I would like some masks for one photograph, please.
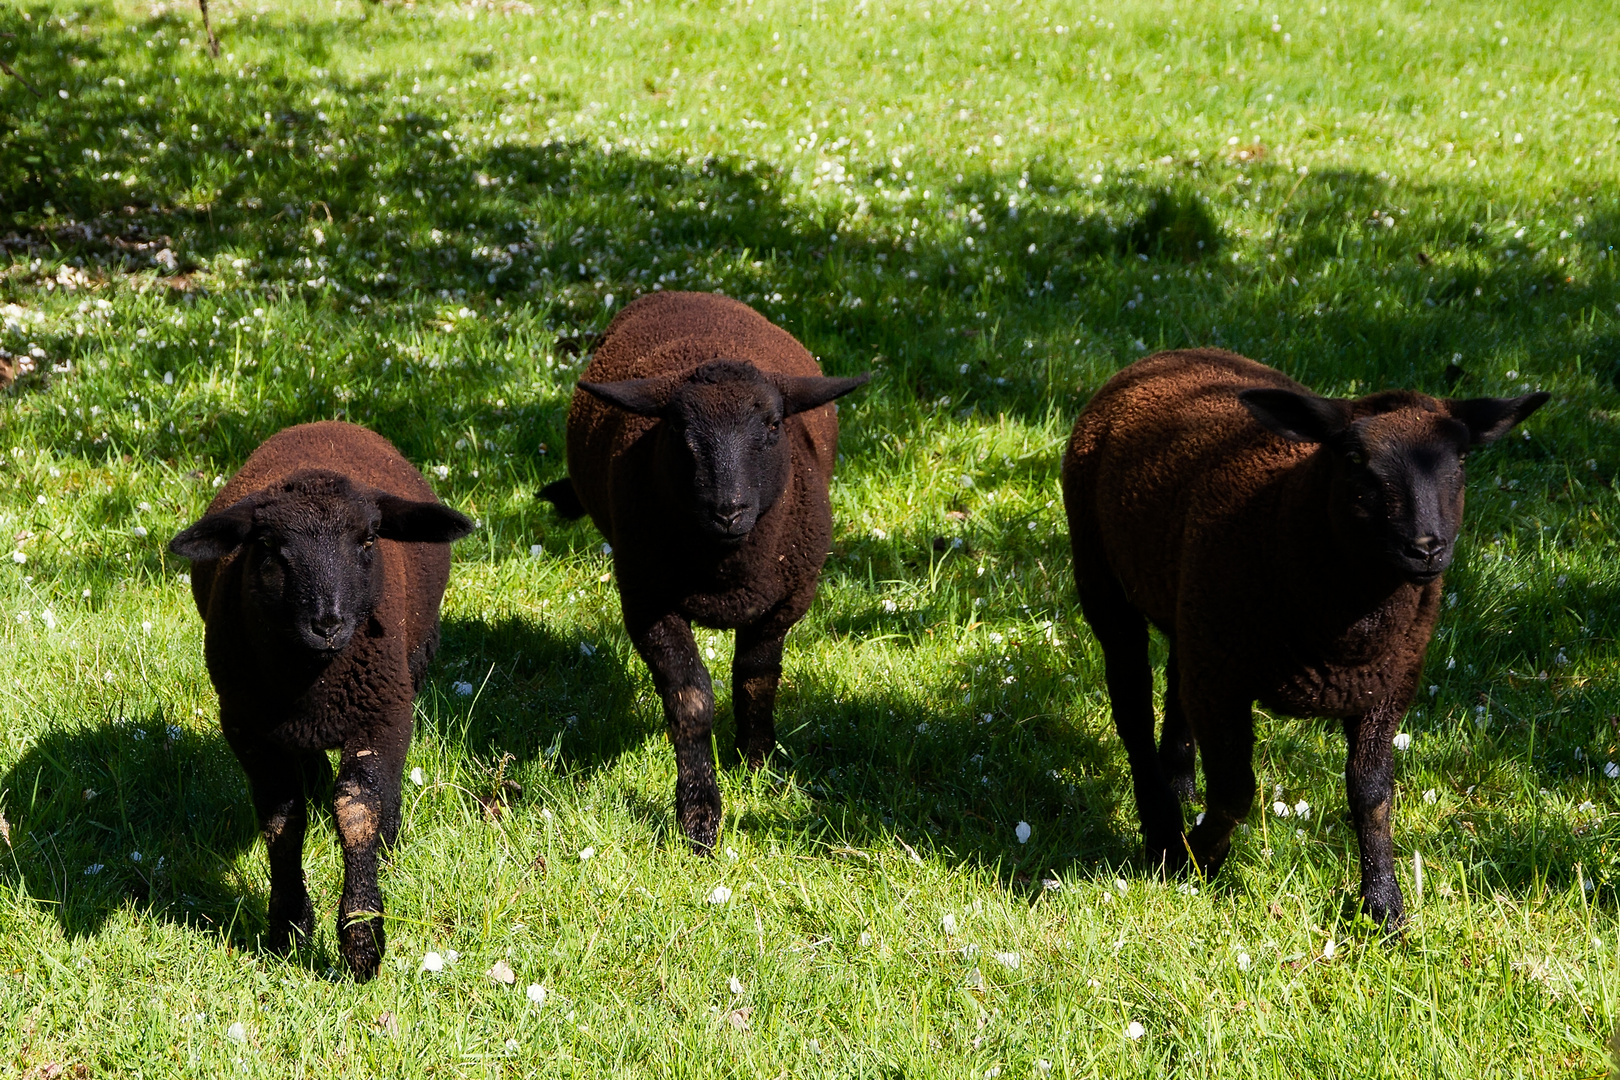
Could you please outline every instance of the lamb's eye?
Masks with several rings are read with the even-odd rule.
[[[375,534],[368,534],[364,539],[361,544],[362,549],[369,549],[373,547],[376,542],[377,538]]]
[[[1351,450],[1346,455],[1346,459],[1351,465],[1358,466],[1363,465],[1365,460],[1363,455],[1359,451]]]

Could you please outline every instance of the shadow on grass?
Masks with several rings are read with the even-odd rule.
[[[76,728],[50,729],[33,741],[0,782],[7,816],[12,821],[10,872],[20,876],[20,888],[54,913],[65,934],[95,934],[113,913],[129,904],[141,907],[158,917],[217,934],[239,947],[248,947],[262,926],[264,882],[247,882],[231,864],[258,839],[245,779],[232,753],[216,729],[203,734],[171,726],[161,710],[148,715]]]

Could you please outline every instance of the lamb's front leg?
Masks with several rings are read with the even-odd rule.
[[[1389,931],[1398,931],[1405,922],[1404,901],[1394,870],[1392,835],[1393,779],[1393,738],[1405,709],[1404,699],[1386,701],[1360,717],[1346,718],[1343,724],[1348,746],[1346,774],[1348,802],[1357,832],[1360,854],[1362,906],[1369,916]]]
[[[343,748],[335,791],[334,811],[341,844],[345,875],[338,916],[339,950],[357,981],[365,982],[376,975],[385,947],[383,904],[378,883],[379,855],[385,833],[397,831],[402,769],[411,718],[407,710],[403,715],[403,729],[397,717],[390,730],[405,730],[406,736],[352,744]]]
[[[627,613],[626,623],[635,647],[649,667],[662,700],[677,766],[675,808],[677,820],[690,843],[701,855],[711,853],[718,838],[722,809],[712,751],[713,699],[711,683],[688,622],[674,611],[647,618],[636,618]]]
[[[266,846],[270,872],[270,887],[266,949],[280,954],[307,940],[313,930],[313,909],[300,862],[307,821],[304,770],[296,753],[267,741],[245,737],[227,728],[227,738],[247,776],[259,827]]]
[[[775,747],[774,709],[781,672],[783,647],[786,630],[755,625],[738,628],[732,668],[733,708],[736,720],[736,749],[750,768],[759,768]]]

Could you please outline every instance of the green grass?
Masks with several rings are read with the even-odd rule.
[[[1620,582],[1615,571],[1620,357],[1620,35],[1614,3],[1303,5],[852,3],[214,3],[222,57],[210,59],[192,5],[88,2],[0,6],[0,54],[45,95],[0,75],[0,360],[28,368],[0,400],[0,533],[27,561],[0,566],[0,1067],[13,1074],[178,1076],[901,1075],[1245,1076],[1597,1077],[1620,1006],[1620,792],[1602,768],[1620,757]],[[1217,881],[1162,884],[1136,865],[1135,815],[1092,640],[1075,607],[1057,481],[1058,452],[1076,411],[1109,374],[1147,350],[1220,343],[1338,395],[1396,386],[1463,395],[1551,390],[1554,402],[1474,465],[1468,525],[1398,773],[1395,837],[1413,922],[1404,944],[1388,945],[1354,915],[1358,875],[1337,731],[1319,723],[1261,717],[1261,804],[1309,802],[1308,820],[1256,810]],[[650,679],[626,641],[599,536],[534,502],[536,487],[560,474],[564,408],[587,340],[631,297],[657,287],[725,290],[793,330],[833,373],[878,373],[844,408],[835,547],[815,609],[789,638],[778,756],[767,776],[725,771],[722,854],[693,858],[670,819],[673,767]],[[321,925],[312,949],[289,962],[260,954],[267,876],[241,774],[219,736],[190,595],[164,546],[261,439],[290,422],[340,416],[383,431],[483,528],[457,547],[442,650],[420,702],[401,846],[382,877],[391,934],[382,977],[360,988],[339,975],[332,931],[341,867],[329,819],[316,820],[304,856]],[[728,638],[704,634],[721,692],[720,745],[729,745]],[[428,949],[461,955],[440,975],[418,971]],[[497,958],[516,970],[514,988],[485,977]]]

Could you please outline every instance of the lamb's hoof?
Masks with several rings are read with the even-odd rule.
[[[301,903],[282,905],[272,900],[264,946],[267,951],[276,955],[286,955],[309,940],[314,928],[314,915],[311,901],[307,893],[301,899]],[[282,910],[284,906],[296,913],[289,914]]]
[[[1362,911],[1372,922],[1380,927],[1387,936],[1397,937],[1401,935],[1407,922],[1404,906],[1404,899],[1396,882],[1391,881],[1380,883],[1375,883],[1364,887],[1362,893]]]
[[[675,804],[676,818],[684,834],[696,852],[703,855],[711,854],[718,838],[722,816],[721,797],[717,782],[712,774],[689,781],[677,778]]]
[[[739,744],[736,749],[742,764],[751,771],[757,771],[764,766],[775,746],[747,746]]]
[[[385,948],[385,934],[383,922],[380,918],[366,917],[339,921],[339,950],[355,981],[360,984],[369,981],[377,975]]]
[[[1144,841],[1144,858],[1150,870],[1169,876],[1176,876],[1184,873],[1189,865],[1187,849],[1183,838],[1178,834],[1171,840],[1167,838],[1159,841]]]

